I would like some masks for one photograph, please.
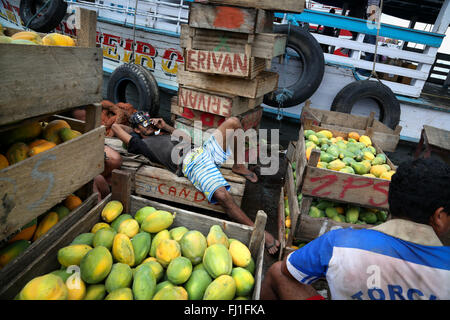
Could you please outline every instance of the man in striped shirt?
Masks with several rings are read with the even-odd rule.
[[[273,264],[266,273],[262,286],[261,299],[302,300],[323,299],[310,284],[321,278],[326,278],[332,299],[379,300],[446,300],[450,299],[450,247],[443,245],[439,238],[449,240],[450,222],[450,167],[443,162],[429,159],[419,159],[401,164],[392,178],[389,190],[389,205],[392,219],[373,228],[356,230],[351,228],[339,229],[328,232],[292,253],[282,261]]]

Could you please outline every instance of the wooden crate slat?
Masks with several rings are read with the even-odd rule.
[[[33,219],[60,202],[71,193],[87,183],[104,170],[104,145],[105,127],[100,127],[76,138],[59,145],[47,151],[10,166],[0,171],[0,196],[1,200],[0,217],[0,240],[4,238]]]
[[[195,33],[190,41],[190,27],[186,24],[182,24],[180,34],[180,48],[187,48],[190,44],[192,49],[212,51],[216,51],[218,50],[233,53],[246,53],[245,49],[248,43],[248,35],[244,34],[217,30],[203,29],[195,28]],[[283,34],[267,33],[259,33],[254,35],[254,39],[251,45],[251,55],[252,57],[272,60],[273,58],[284,54],[287,41],[287,36]]]
[[[305,1],[303,0],[248,0],[194,0],[194,2],[205,3],[221,4],[223,5],[238,6],[254,8],[259,8],[273,11],[282,12],[292,12],[301,13],[305,8]]]
[[[189,14],[189,26],[191,27],[235,32],[251,34],[258,33],[267,33],[272,32],[273,24],[273,12],[254,8],[233,7],[220,5],[214,5],[198,3],[190,3]]]
[[[252,80],[239,78],[205,74],[185,71],[181,69],[178,69],[177,78],[178,83],[182,85],[215,92],[219,92],[232,95],[254,99],[263,96],[268,93],[275,91],[278,85],[278,73],[267,71],[262,72]]]
[[[101,48],[58,47],[50,46],[28,46],[12,44],[0,44],[0,70],[2,70],[2,77],[0,77],[0,94],[2,98],[0,102],[0,125],[2,125],[45,114],[57,113],[71,108],[89,104],[102,100],[101,92],[103,75]],[[11,63],[16,60],[21,63]]]

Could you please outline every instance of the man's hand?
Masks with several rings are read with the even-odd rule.
[[[165,121],[161,118],[152,118],[154,119],[150,119],[151,124],[158,128],[159,129],[166,129],[167,125]]]

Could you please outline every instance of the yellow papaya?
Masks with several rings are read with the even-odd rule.
[[[67,267],[74,265],[80,265],[82,259],[92,248],[91,246],[82,244],[77,244],[73,245],[69,245],[58,250],[57,257],[58,261],[62,266]]]
[[[33,237],[33,241],[35,241],[42,236],[55,225],[58,223],[59,219],[58,214],[55,212],[51,212],[47,213],[43,220],[39,223],[37,228]]]
[[[69,128],[70,130],[70,126],[65,120],[57,119],[48,123],[44,130],[43,135],[44,139],[48,141],[53,142],[56,144],[60,144],[62,141],[59,135],[59,131],[63,128]]]
[[[135,259],[133,246],[131,241],[128,236],[119,232],[114,238],[112,249],[112,253],[115,260],[122,263],[126,264],[133,267]]]
[[[87,287],[86,294],[84,298],[84,300],[102,300],[104,299],[106,295],[106,291],[105,286],[104,284],[97,284],[93,285],[90,285]]]
[[[121,202],[116,200],[112,200],[107,203],[103,209],[101,214],[102,218],[104,221],[109,223],[116,219],[122,212],[123,210],[123,206]]]
[[[42,125],[37,121],[27,123],[11,130],[4,132],[0,134],[0,144],[5,145],[10,145],[17,142],[25,142],[31,141],[35,139],[41,135],[42,129]]]
[[[349,132],[348,134],[348,138],[351,139],[355,139],[353,140],[359,141],[360,137],[360,135],[356,132]]]
[[[207,247],[207,241],[204,235],[200,232],[196,230],[191,230],[184,234],[179,242],[181,247],[182,255],[190,260],[193,265],[196,265],[202,262],[203,255]]]
[[[255,283],[255,280],[251,272],[243,268],[239,267],[235,268],[233,268],[231,275],[234,280],[236,284],[236,295],[239,296],[247,296],[251,294]]]
[[[182,256],[180,256],[170,261],[166,272],[168,280],[173,284],[180,285],[184,283],[188,280],[192,273],[192,264],[190,260]]]
[[[6,156],[8,161],[11,165],[19,162],[24,160],[29,157],[28,156],[29,148],[25,143],[21,142],[15,142],[7,151]]]
[[[188,294],[186,290],[183,287],[179,286],[173,286],[168,285],[157,291],[153,298],[153,300],[188,300]]]
[[[63,205],[71,211],[75,209],[81,205],[82,204],[82,200],[78,196],[71,194],[63,201]]]
[[[324,135],[327,139],[331,139],[333,136],[332,132],[328,130],[322,130],[317,133],[319,133]]]
[[[363,135],[359,138],[359,142],[365,143],[363,144],[367,147],[372,145],[372,143],[371,138],[365,135]]]
[[[207,288],[205,292],[203,300],[231,300],[235,297],[236,291],[236,284],[234,279],[229,275],[221,275],[211,282]]]
[[[48,46],[75,46],[76,44],[74,40],[70,37],[62,34],[56,33],[50,33],[48,34],[42,38],[42,44]]]
[[[80,271],[82,280],[86,283],[91,284],[96,284],[101,282],[107,277],[110,272],[112,268],[113,260],[112,256],[109,250],[103,246],[99,246],[91,250],[85,255],[81,261],[80,266]]]
[[[134,219],[127,219],[123,221],[122,221],[119,226],[118,229],[118,233],[122,233],[126,235],[130,238],[132,238],[139,233],[139,226],[138,222]]]
[[[379,177],[384,173],[388,171],[386,167],[383,165],[373,165],[370,170],[370,173],[377,177]]]
[[[58,133],[63,143],[64,142],[65,142],[80,136],[82,135],[82,133],[78,131],[70,129],[71,128],[63,128],[59,130]]]
[[[42,276],[37,277],[28,282],[21,291],[19,295],[20,300],[66,300],[68,297],[68,291],[66,286],[62,279],[58,276],[53,274],[47,274]]]
[[[11,36],[11,39],[16,40],[26,40],[34,42],[36,44],[37,44],[41,45],[43,42],[40,36],[36,32],[30,31],[22,31],[16,33]]]
[[[65,284],[67,288],[68,294],[67,300],[84,300],[84,299],[86,295],[86,285],[80,278],[75,276],[71,276],[66,280]]]
[[[156,258],[159,263],[165,268],[167,267],[172,260],[180,256],[181,256],[181,248],[178,242],[174,240],[170,239],[163,239],[159,244],[156,250]]]
[[[230,244],[229,251],[231,255],[232,259],[234,265],[238,267],[243,267],[243,268],[247,267],[250,263],[252,257],[250,251],[247,246],[238,240],[235,240]]]
[[[30,241],[24,240],[18,240],[14,242],[7,245],[3,248],[0,251],[0,267],[3,267],[13,260],[23,252],[31,245]]]
[[[20,232],[10,239],[9,242],[10,243],[14,242],[18,240],[25,240],[30,241],[32,238],[37,227],[37,220],[36,218],[21,228]]]
[[[0,154],[0,170],[9,166],[9,162],[7,158],[2,154]]]
[[[222,244],[213,244],[206,249],[202,261],[204,266],[206,270],[210,275],[214,279],[224,274],[229,275],[231,274],[233,263],[231,255],[228,249]]]
[[[133,300],[133,293],[131,289],[129,288],[120,288],[118,289],[117,289],[108,294],[105,298],[105,300]]]
[[[38,154],[46,151],[56,146],[56,144],[52,142],[47,141],[31,148],[30,149],[28,153],[28,156],[31,157]]]
[[[211,226],[208,234],[206,238],[208,246],[210,246],[214,244],[223,244],[227,249],[229,246],[229,241],[227,236],[219,225],[214,225],[212,226]]]
[[[144,220],[141,226],[142,230],[151,233],[157,233],[163,230],[168,228],[172,225],[175,215],[169,212],[161,210],[157,210],[149,214]]]
[[[35,140],[34,140],[28,144],[28,146],[31,150],[34,146],[35,147],[44,143],[47,143],[48,141],[44,139],[37,139]]]
[[[136,268],[136,272],[141,266],[146,265],[148,265],[151,269],[155,277],[156,281],[157,282],[158,282],[163,278],[164,274],[164,269],[160,263],[156,260],[156,258],[151,257],[145,260],[142,264],[137,267]],[[154,259],[155,260],[150,260],[150,259]]]
[[[393,171],[385,172],[382,174],[380,176],[381,179],[391,180],[392,176],[396,173],[396,171],[392,170]]]
[[[151,243],[151,245],[149,255],[152,257],[156,258],[156,252],[157,248],[161,241],[167,239],[171,239],[170,237],[170,233],[167,229],[161,231],[156,234]]]
[[[110,228],[111,230],[111,226],[109,224],[102,222],[98,222],[100,223],[96,223],[93,227],[92,226],[91,233],[95,233],[99,230],[105,228]]]

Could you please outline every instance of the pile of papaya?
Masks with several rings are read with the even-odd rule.
[[[68,141],[81,135],[81,132],[71,129],[70,125],[64,120],[57,119],[49,122],[39,122],[41,121],[28,122],[11,130],[0,133],[0,170],[14,164],[48,150],[64,142]]]
[[[15,33],[10,36],[5,35],[2,28],[0,28],[0,43],[9,43],[14,44],[33,45],[56,46],[76,46],[75,40],[68,36],[62,34],[54,33],[50,33],[42,37],[37,33],[33,31],[23,31]]]
[[[172,227],[176,214],[146,206],[138,210],[134,217],[124,212],[122,202],[114,200],[107,203],[101,213],[102,221],[95,224],[89,232],[80,234],[67,246],[60,249],[56,255],[61,268],[33,279],[27,283],[17,295],[15,299],[28,300],[234,300],[250,299],[254,285],[255,263],[247,246],[239,240],[229,238],[219,225],[212,225],[206,235],[197,230],[190,230],[183,226]]]
[[[378,178],[390,180],[395,172],[386,162],[386,156],[382,153],[378,153],[373,145],[369,136],[359,134],[355,132],[348,133],[347,139],[340,136],[336,137],[328,130],[323,130],[316,132],[312,130],[304,130],[306,156],[308,160],[313,149],[320,150],[320,159],[316,167],[347,173],[360,175],[374,178]]]
[[[288,197],[285,192],[284,197],[284,204],[285,224],[285,239],[287,240],[289,233],[291,229],[291,213],[290,213]],[[299,193],[297,197],[298,205],[300,209],[301,206],[301,202],[303,197],[301,193]]]
[[[34,242],[45,234],[60,221],[68,215],[75,209],[82,204],[82,199],[75,195],[71,194],[66,199],[49,210],[40,216],[32,220],[14,233],[4,245],[0,245],[0,270],[21,254]]]
[[[388,211],[369,208],[366,208],[350,204],[338,203],[321,199],[313,199],[308,215],[315,218],[321,218],[326,217],[335,221],[356,224],[370,224],[377,225],[385,222],[388,217]]]

